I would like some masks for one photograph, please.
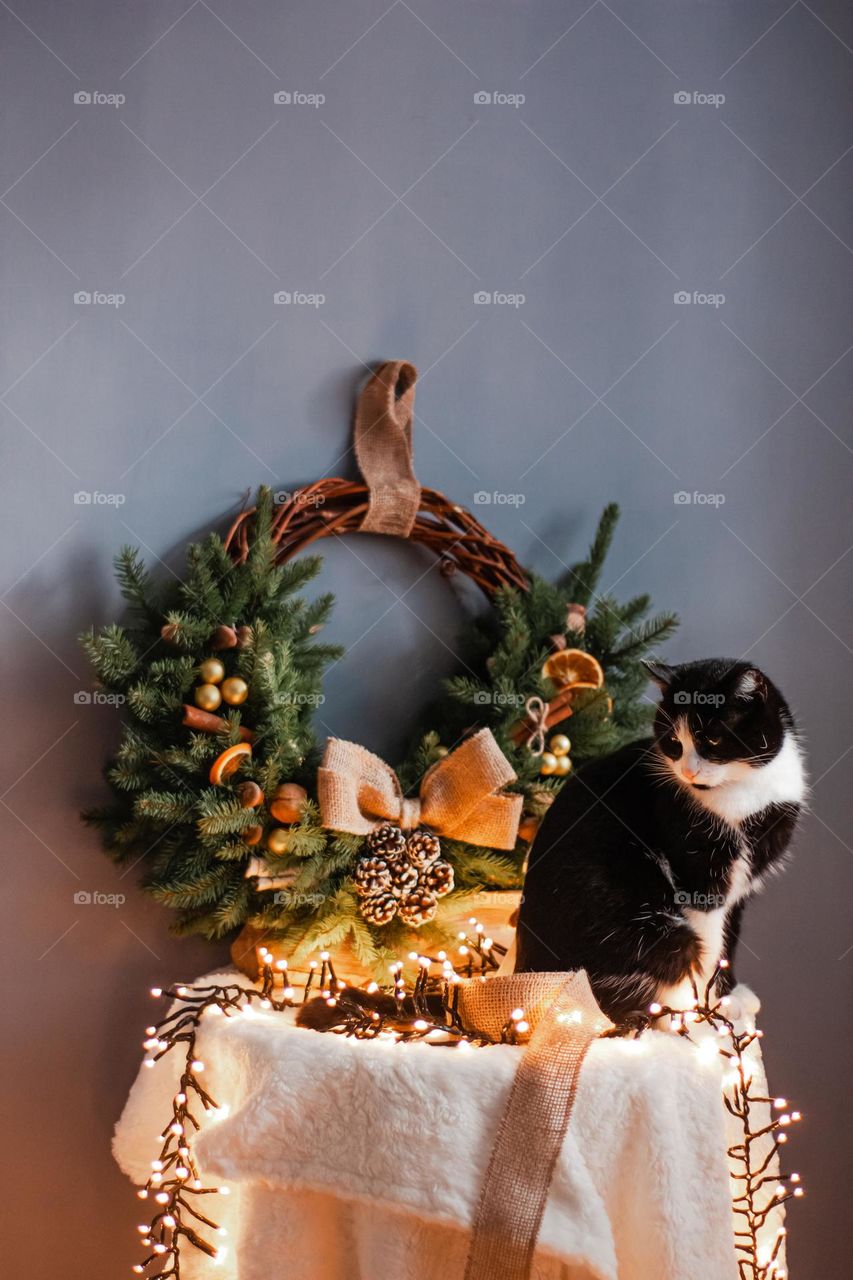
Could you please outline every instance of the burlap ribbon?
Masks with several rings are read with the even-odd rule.
[[[420,486],[414,474],[412,448],[412,425],[417,369],[407,361],[390,361],[382,364],[372,376],[360,396],[356,408],[354,426],[354,446],[359,468],[369,490],[369,509],[360,527],[361,531],[408,537],[414,525],[420,503]]]
[[[365,836],[386,820],[408,831],[422,824],[440,835],[489,848],[513,849],[524,797],[500,793],[500,789],[517,777],[489,729],[481,729],[424,774],[418,798],[405,798],[394,770],[380,758],[359,745],[331,737],[318,773],[318,796],[323,826]]]
[[[592,1041],[613,1026],[597,1004],[584,970],[566,974],[520,974],[471,982],[460,994],[459,1010],[464,1026],[496,1041],[514,1008],[522,1008],[534,1029],[517,1071],[493,1146],[474,1223],[464,1280],[528,1280],[553,1173],[565,1138],[577,1092],[582,1063]]]

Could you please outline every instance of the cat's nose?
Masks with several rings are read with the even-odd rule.
[[[688,782],[693,783],[697,776],[698,772],[697,770],[693,770],[687,767],[683,767],[682,772],[683,775]]]

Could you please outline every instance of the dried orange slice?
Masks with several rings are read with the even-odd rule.
[[[604,684],[604,672],[600,664],[591,654],[579,649],[565,649],[550,655],[543,665],[542,674],[560,688],[574,687],[599,688]]]
[[[209,776],[211,784],[220,785],[229,777],[238,770],[245,759],[252,756],[251,747],[248,743],[240,742],[229,747],[220,754],[212,764]]]

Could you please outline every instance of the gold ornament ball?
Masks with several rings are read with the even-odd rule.
[[[559,776],[567,776],[572,770],[572,762],[568,755],[561,755],[556,758],[556,764],[555,773]]]
[[[550,751],[557,756],[567,756],[571,748],[571,743],[569,738],[565,734],[559,733],[552,736],[549,742]]]
[[[221,705],[222,697],[219,687],[216,684],[206,683],[196,687],[194,694],[194,699],[196,704],[200,709],[210,712],[214,711]]]
[[[274,828],[269,831],[266,842],[268,850],[275,855],[279,856],[283,855],[288,851],[289,843],[289,832],[283,828]]]
[[[222,697],[227,704],[237,706],[245,702],[248,695],[248,685],[244,680],[238,677],[231,677],[223,681],[221,687]]]
[[[218,659],[212,658],[202,662],[199,667],[199,676],[204,683],[211,684],[218,684],[225,678],[225,669],[223,663]]]
[[[540,774],[545,775],[551,775],[557,772],[558,757],[548,750],[542,754],[540,761]]]

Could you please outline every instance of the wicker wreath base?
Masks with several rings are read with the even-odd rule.
[[[421,488],[420,506],[409,540],[430,550],[438,557],[442,574],[449,577],[458,572],[473,580],[489,597],[504,586],[527,590],[527,578],[512,552],[481,525],[470,512],[434,489]],[[273,536],[279,548],[277,562],[285,562],[320,538],[363,532],[362,525],[368,511],[369,489],[365,483],[339,478],[325,478],[295,491],[281,504],[273,522]],[[233,523],[225,539],[225,545],[235,562],[244,563],[251,545],[254,508],[242,511]]]

